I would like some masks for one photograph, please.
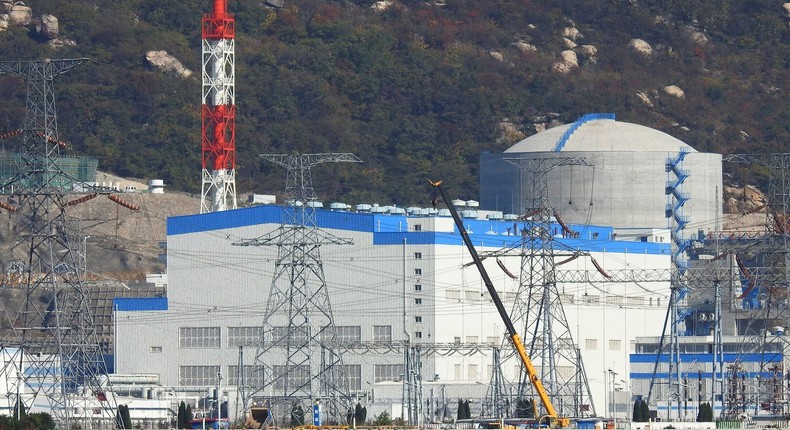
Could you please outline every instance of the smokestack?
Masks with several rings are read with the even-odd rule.
[[[202,180],[201,213],[222,211],[237,208],[235,184],[236,153],[235,146],[235,22],[232,15],[228,14],[226,0],[213,0],[213,11],[202,18],[202,136],[201,140],[202,160]]]

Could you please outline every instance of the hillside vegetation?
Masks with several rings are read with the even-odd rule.
[[[789,18],[782,1],[750,0],[540,0],[447,0],[441,3],[405,0],[374,10],[372,1],[285,0],[280,8],[275,1],[228,0],[237,21],[236,62],[238,192],[276,193],[284,188],[285,171],[258,159],[260,153],[354,152],[365,164],[322,165],[314,174],[318,194],[326,200],[424,206],[431,200],[424,178],[444,178],[452,196],[477,198],[478,156],[483,151],[499,152],[544,126],[546,121],[571,122],[588,112],[613,112],[621,120],[657,128],[685,141],[700,150],[727,153],[783,152],[790,138],[790,108],[784,99],[790,79]],[[30,26],[14,25],[0,33],[0,51],[4,60],[88,57],[91,61],[56,79],[60,138],[71,143],[74,153],[99,157],[101,168],[125,177],[163,178],[170,189],[200,192],[200,18],[212,8],[209,0],[28,0],[34,16],[50,13],[58,18],[60,36],[76,43],[52,49]],[[1,77],[0,84],[0,133],[21,127],[24,115],[25,86],[18,78]],[[146,51],[165,50],[195,74],[183,78],[152,67],[146,60]],[[761,181],[760,170],[730,170],[732,182]],[[644,41],[652,51],[643,54],[630,46],[635,38]],[[663,90],[672,84],[682,90],[683,96]]]

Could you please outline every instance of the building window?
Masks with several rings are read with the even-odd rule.
[[[480,300],[480,293],[477,291],[470,290],[466,290],[465,293],[465,299],[468,301],[476,301]]]
[[[220,366],[179,366],[179,386],[214,386],[218,383],[217,376],[220,371]]]
[[[466,338],[466,342],[471,344],[475,344],[478,343],[479,339],[478,336],[467,336]]]
[[[301,391],[301,388],[306,386],[309,390],[310,378],[310,372],[309,365],[285,366],[287,365],[274,365],[272,371],[273,385],[275,389],[285,390],[286,389],[292,392]]]
[[[585,339],[585,349],[590,350],[596,350],[597,348],[597,339]]]
[[[415,252],[414,255],[414,259],[422,259],[422,253],[420,252]]]
[[[263,386],[264,380],[264,370],[263,366],[255,365],[243,365],[244,374],[239,376],[239,366],[235,365],[228,366],[228,376],[227,383],[230,385],[237,386],[243,382],[244,387],[258,387]],[[243,375],[243,381],[239,380]]]
[[[352,343],[357,343],[361,342],[361,326],[335,326],[335,340],[338,342],[347,344]],[[320,337],[322,341],[330,341],[331,335],[330,331],[323,331]]]
[[[414,270],[414,274],[417,275],[422,275],[422,272],[421,268],[415,268]]]
[[[414,226],[414,230],[415,232],[419,232],[422,231],[422,227],[421,224],[415,224]]]
[[[486,342],[489,344],[495,345],[499,343],[499,339],[498,336],[489,336],[486,338]]]
[[[308,341],[308,332],[309,328],[305,326],[271,326],[271,336],[274,341],[287,342],[299,342],[303,343]]]
[[[448,299],[460,299],[460,290],[447,290],[446,293]]]
[[[415,285],[414,286],[414,290],[417,291],[422,291],[422,286],[421,284],[417,284]]]
[[[415,334],[415,338],[422,338],[422,332],[420,331],[416,331]]]
[[[220,340],[220,335],[221,331],[220,327],[181,327],[179,330],[179,348],[220,348],[221,344]]]
[[[262,326],[250,326],[248,327],[228,327],[228,337],[227,342],[229,348],[236,348],[240,346],[257,345],[261,339]]]
[[[454,344],[460,344],[461,342],[461,338],[460,336],[456,336],[455,338],[454,336]]]
[[[416,298],[415,300],[415,304],[418,305],[422,304],[422,299],[420,298]]]
[[[479,375],[478,374],[478,368],[477,364],[468,364],[467,369],[467,380],[473,381],[477,379]]]
[[[151,346],[150,349],[150,353],[161,353],[163,352],[162,347],[163,346]]]
[[[461,364],[455,364],[454,367],[454,378],[456,381],[460,381],[462,377],[462,371]]]
[[[348,389],[353,391],[357,391],[362,389],[361,379],[361,365],[342,365],[341,368],[343,376],[346,380]]]
[[[415,316],[415,322],[417,323],[421,323],[422,321],[422,317],[420,316]]]
[[[610,339],[609,342],[609,350],[615,351],[619,351],[621,348],[621,341],[618,339]]]
[[[374,382],[391,381],[397,381],[401,380],[403,373],[403,364],[384,364],[382,365],[374,365]]]
[[[373,342],[388,342],[392,341],[392,327],[388,325],[389,326],[373,326]]]

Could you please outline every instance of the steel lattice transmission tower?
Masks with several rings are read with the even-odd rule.
[[[78,424],[75,407],[86,405],[100,410],[101,414],[92,413],[92,418],[114,419],[116,411],[115,400],[104,392],[110,388],[102,380],[107,373],[93,319],[86,297],[85,276],[79,244],[81,240],[67,221],[67,209],[76,201],[67,201],[65,197],[77,181],[62,170],[58,162],[63,144],[58,138],[53,79],[88,59],[63,59],[35,61],[0,61],[0,73],[20,75],[27,83],[27,110],[23,131],[24,152],[19,172],[0,188],[10,199],[1,206],[9,212],[15,241],[9,251],[4,251],[2,263],[6,275],[0,284],[0,288],[12,294],[13,299],[3,302],[0,323],[2,327],[0,382],[6,383],[8,408],[19,412],[22,405],[28,410],[33,405],[48,404],[54,417],[62,428],[69,429]]]
[[[595,410],[580,352],[573,338],[557,287],[555,265],[556,252],[551,227],[552,217],[556,214],[548,205],[548,190],[547,173],[556,167],[579,165],[584,166],[588,165],[583,158],[558,157],[554,158],[524,159],[516,158],[506,160],[518,166],[529,179],[524,182],[533,184],[525,201],[529,204],[525,213],[527,220],[522,227],[520,283],[511,314],[514,324],[518,327],[524,327],[524,339],[528,341],[527,350],[534,363],[543,384],[560,416],[571,417],[595,416]],[[533,387],[526,372],[522,368],[518,389],[518,399],[532,398],[529,394]],[[561,373],[560,369],[572,369]]]
[[[735,251],[744,287],[736,297],[740,302],[740,309],[734,309],[740,319],[747,321],[746,326],[740,329],[744,339],[742,353],[758,353],[761,358],[758,369],[740,369],[744,371],[754,371],[774,375],[776,370],[768,358],[785,350],[782,342],[774,331],[777,326],[784,332],[790,325],[790,304],[787,299],[790,295],[790,153],[775,153],[771,154],[735,154],[725,157],[724,161],[746,164],[755,164],[769,169],[766,217],[767,233],[758,245],[745,252]],[[725,415],[734,415],[743,402],[746,406],[746,412],[757,415],[763,407],[764,413],[787,414],[787,388],[777,390],[774,378],[764,377],[759,380],[758,386],[742,394],[744,398],[725,406]],[[788,357],[784,357],[781,379],[787,378]],[[738,398],[737,393],[729,393],[727,399]]]
[[[311,408],[317,401],[322,405],[324,417],[345,423],[347,412],[352,405],[339,348],[333,315],[319,248],[324,245],[350,245],[352,240],[340,238],[320,229],[317,225],[315,207],[316,195],[312,184],[311,169],[319,164],[331,162],[362,162],[355,155],[346,153],[292,155],[276,154],[261,155],[264,159],[287,168],[285,196],[286,200],[281,226],[271,233],[255,239],[244,240],[234,244],[244,246],[276,246],[278,251],[273,278],[265,312],[260,343],[257,347],[254,371],[263,372],[263,385],[249,394],[253,399],[266,399],[276,416],[288,415],[295,401]]]

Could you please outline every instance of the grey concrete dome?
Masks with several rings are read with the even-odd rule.
[[[682,141],[658,130],[632,123],[620,122],[607,118],[587,121],[579,125],[566,140],[559,152],[616,151],[646,151],[677,152],[681,147],[691,152],[698,152]],[[507,153],[534,152],[553,152],[565,134],[574,124],[567,124],[549,129],[520,141],[505,151]]]
[[[609,225],[622,229],[641,229],[664,228],[670,225],[666,217],[666,207],[674,202],[666,192],[668,182],[673,182],[678,178],[667,169],[667,161],[685,153],[678,167],[689,175],[678,188],[690,198],[681,209],[690,222],[687,228],[695,231],[712,229],[721,212],[719,195],[721,191],[721,155],[698,152],[688,144],[663,132],[636,124],[616,121],[613,114],[589,114],[572,123],[550,129],[524,139],[502,153],[481,155],[480,176],[480,209],[503,211],[507,213],[523,214],[532,204],[538,178],[524,166],[531,160],[552,159],[573,157],[585,160],[587,166],[577,165],[555,167],[546,174],[549,205],[568,222],[579,224]]]

